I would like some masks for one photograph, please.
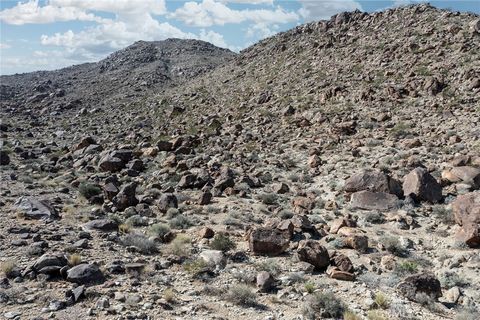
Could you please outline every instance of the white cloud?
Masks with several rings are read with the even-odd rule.
[[[4,43],[0,43],[0,49],[7,49],[11,48],[11,45]]]
[[[240,23],[246,21],[252,21],[256,23],[285,23],[297,21],[299,17],[297,13],[284,10],[282,7],[278,6],[273,10],[263,9],[252,9],[235,10],[230,8],[223,3],[212,0],[204,0],[201,2],[187,2],[180,8],[170,14],[170,17],[180,20],[188,25],[200,27],[206,27],[214,25],[224,25],[230,23]]]
[[[86,11],[75,7],[62,7],[49,5],[43,6],[39,6],[39,0],[31,0],[24,3],[18,3],[16,6],[0,11],[0,21],[4,22],[8,24],[19,25],[35,23],[37,24],[50,23],[58,21],[74,21],[72,20],[89,21],[102,22],[104,19]]]
[[[199,36],[199,39],[205,41],[209,42],[215,45],[220,47],[227,48],[228,46],[225,41],[223,35],[220,34],[211,30],[207,31],[205,29],[201,29]]]
[[[345,11],[352,11],[356,9],[362,10],[361,4],[356,1],[352,0],[341,0],[343,1],[335,0],[322,1],[306,0],[299,0],[303,7],[299,11],[300,15],[305,19],[305,22],[328,19],[333,15]]]
[[[250,38],[264,38],[269,37],[273,35],[278,32],[279,25],[274,25],[270,26],[264,23],[256,23],[258,24],[253,24],[247,28],[246,36]]]

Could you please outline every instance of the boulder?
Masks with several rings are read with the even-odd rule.
[[[284,252],[289,246],[290,239],[285,233],[277,229],[266,228],[262,227],[257,227],[250,231],[248,237],[249,247],[253,254],[258,255],[276,256]]]
[[[46,200],[39,200],[35,198],[31,197],[20,197],[14,204],[22,213],[25,218],[34,219],[39,219],[50,220],[60,218],[55,208]]]
[[[120,191],[112,200],[112,201],[116,208],[120,211],[124,211],[126,208],[137,205],[139,202],[135,195],[136,186],[137,186],[135,182],[132,182],[122,187]]]
[[[365,170],[353,175],[345,181],[344,190],[347,192],[355,192],[367,190],[367,191],[389,193],[394,194],[400,197],[403,195],[401,184],[396,180],[392,178],[386,174],[382,172],[374,170]]]
[[[452,208],[455,220],[462,228],[458,235],[469,247],[480,247],[480,190],[475,192],[471,192],[467,194],[458,196],[456,200],[452,204]]]
[[[368,248],[368,237],[364,235],[353,235],[345,238],[344,241],[346,247],[354,249],[360,252],[366,252]]]
[[[105,155],[99,162],[99,168],[103,171],[113,172],[117,172],[121,170],[125,167],[125,162],[123,161],[119,158],[113,157],[109,155]]]
[[[67,279],[68,281],[83,285],[84,284],[98,284],[103,283],[105,279],[103,274],[99,268],[96,264],[88,264],[84,263],[73,267],[67,271]]]
[[[462,181],[469,184],[475,189],[476,189],[480,188],[480,169],[474,167],[468,166],[461,166],[459,167],[455,167],[450,170],[450,172],[453,176]]]
[[[262,271],[257,274],[256,279],[256,284],[259,289],[263,292],[267,292],[271,290],[275,285],[275,281],[272,275],[266,271]]]
[[[418,302],[418,294],[425,294],[429,296],[434,299],[436,299],[442,296],[441,287],[440,281],[432,274],[426,273],[418,273],[410,276],[406,278],[397,285],[397,290],[408,299],[412,301]]]
[[[178,208],[178,202],[177,198],[174,194],[170,193],[164,193],[160,198],[157,205],[160,211],[164,213],[170,208]]]
[[[398,205],[398,197],[392,194],[383,192],[373,192],[365,190],[353,193],[351,199],[351,203],[352,207],[361,209],[370,210],[374,210],[387,211],[396,208]]]
[[[330,262],[330,258],[327,249],[318,242],[313,240],[302,240],[299,244],[297,251],[297,255],[300,261],[308,262],[313,265],[316,269],[320,269],[324,268],[328,266]]]
[[[118,229],[118,224],[116,221],[109,219],[98,219],[87,222],[83,225],[83,229],[86,231],[94,230],[106,232],[115,231],[119,230]]]
[[[50,270],[53,267],[58,268],[58,271],[63,267],[67,265],[68,262],[66,258],[63,254],[53,254],[49,253],[43,255],[37,259],[35,263],[33,264],[32,269],[38,273],[45,273],[46,270]]]
[[[0,150],[0,165],[6,165],[10,164],[10,158],[8,154],[5,150]]]
[[[439,202],[442,198],[442,189],[440,185],[433,176],[432,176],[423,168],[416,168],[406,175],[404,179],[403,186],[404,195],[412,197],[415,201],[426,201],[430,202],[435,203]]]

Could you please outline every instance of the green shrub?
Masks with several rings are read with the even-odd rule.
[[[277,195],[273,193],[262,193],[257,196],[257,197],[263,204],[268,205],[273,205],[277,203]]]
[[[323,316],[337,319],[342,317],[346,309],[345,305],[340,299],[336,298],[334,294],[330,292],[326,292],[322,293],[316,293],[310,296],[307,301],[303,311],[304,316],[308,319],[318,319],[319,314]]]
[[[149,239],[143,235],[134,233],[132,233],[125,236],[122,241],[123,245],[127,246],[131,246],[135,247],[138,251],[144,254],[151,254],[157,252],[157,248],[154,242]]]
[[[226,235],[221,234],[217,234],[210,243],[210,247],[215,250],[220,250],[225,252],[233,249],[236,248],[236,243],[232,240]]]
[[[154,224],[150,226],[148,230],[149,234],[162,238],[169,232],[170,232],[170,227],[166,224]]]
[[[406,256],[408,253],[407,249],[401,244],[398,238],[399,237],[391,236],[385,236],[380,239],[379,242],[384,246],[386,250],[395,255],[401,257]]]
[[[242,284],[232,285],[225,294],[225,300],[229,301],[235,304],[243,306],[253,306],[257,304],[257,297],[255,293],[248,285]]]
[[[170,227],[174,229],[187,229],[192,226],[194,225],[194,223],[191,218],[188,217],[183,214],[178,214],[178,215],[171,219],[169,222]]]
[[[418,270],[418,265],[416,262],[412,261],[402,261],[396,265],[395,272],[398,274],[402,275],[416,273]]]
[[[79,192],[84,198],[89,199],[94,196],[98,195],[102,193],[102,190],[100,186],[96,184],[86,183],[88,182],[81,182],[79,186]]]

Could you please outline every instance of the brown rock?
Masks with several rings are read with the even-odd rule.
[[[318,155],[314,154],[315,155],[310,156],[308,160],[308,164],[311,168],[315,168],[321,165],[322,163],[321,159]]]
[[[313,265],[318,269],[324,268],[328,266],[330,262],[330,258],[327,249],[318,242],[313,240],[302,240],[299,245],[297,251],[297,255],[300,261],[304,261],[309,263]]]
[[[480,188],[480,169],[474,167],[466,166],[461,166],[459,167],[455,167],[451,169],[450,173],[455,177],[456,177],[464,182],[469,184],[474,188]]]
[[[334,267],[335,268],[332,268],[327,272],[330,277],[331,278],[343,281],[354,281],[355,279],[355,275],[349,272],[341,271]]]
[[[355,208],[370,210],[378,210],[385,211],[393,209],[398,206],[398,197],[392,194],[382,192],[360,191],[352,194],[351,201],[351,205]]]
[[[397,285],[397,290],[408,299],[417,302],[419,292],[425,294],[435,299],[442,296],[441,285],[439,281],[433,274],[425,273],[419,273],[405,278],[402,282]]]
[[[258,255],[276,256],[284,252],[288,248],[290,240],[286,234],[277,229],[272,229],[261,227],[257,227],[250,231],[249,236],[248,234],[249,247],[253,254]]]
[[[404,196],[411,196],[414,200],[419,201],[428,201],[434,203],[439,202],[442,198],[442,189],[434,177],[429,174],[424,168],[416,168],[409,173],[405,178],[403,184]]]
[[[346,255],[342,254],[334,253],[330,259],[330,264],[337,267],[338,269],[342,271],[351,273],[354,272],[354,267],[351,261]]]
[[[200,205],[206,205],[210,203],[213,196],[211,192],[207,191],[204,192],[203,191],[199,198],[197,203]]]
[[[258,288],[263,292],[267,292],[271,290],[274,286],[275,282],[274,278],[266,271],[262,271],[257,274],[256,279],[256,283]]]
[[[353,235],[348,237],[344,240],[344,242],[346,247],[352,248],[358,251],[362,252],[366,252],[368,248],[368,237],[363,235]]]
[[[470,247],[480,247],[480,190],[463,195],[458,196],[456,200],[452,204],[453,211],[455,220],[462,228],[459,234],[460,238]]]
[[[201,229],[199,235],[202,239],[203,238],[209,239],[214,237],[215,233],[212,229],[208,227],[205,227]]]

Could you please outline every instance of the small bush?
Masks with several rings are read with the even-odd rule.
[[[16,266],[15,262],[11,261],[6,261],[0,264],[0,271],[8,278],[9,278],[13,277],[14,273],[15,270],[17,266]]]
[[[381,309],[388,309],[390,305],[390,301],[386,295],[381,292],[377,292],[374,299],[375,307]]]
[[[182,214],[178,214],[176,217],[172,218],[169,222],[170,227],[174,229],[187,229],[192,226],[194,225],[193,221],[188,217]]]
[[[318,319],[317,315],[320,314],[325,317],[337,318],[341,318],[346,309],[344,304],[340,299],[336,298],[334,294],[330,292],[326,292],[322,293],[317,293],[310,296],[304,308],[303,313],[307,319]]]
[[[315,291],[316,287],[314,283],[310,282],[306,282],[308,283],[305,283],[304,287],[306,292],[310,294],[311,294]]]
[[[434,205],[432,209],[432,213],[435,217],[437,219],[441,222],[447,225],[451,225],[455,224],[455,221],[451,209],[447,209],[445,205]]]
[[[367,314],[367,319],[370,320],[387,320],[387,319],[383,312],[378,310],[370,310]]]
[[[185,271],[195,276],[206,269],[208,266],[206,262],[202,259],[197,259],[189,261],[188,261],[183,264],[183,267]]]
[[[262,193],[257,196],[257,197],[263,204],[268,205],[273,205],[277,203],[277,195],[273,193]]]
[[[418,271],[418,265],[416,262],[412,261],[402,261],[396,265],[395,272],[400,275],[410,274],[415,273]]]
[[[248,285],[242,284],[237,284],[229,288],[225,295],[225,300],[229,301],[235,304],[243,306],[253,306],[257,304],[257,297],[255,293]]]
[[[89,199],[94,196],[98,195],[102,193],[102,190],[100,186],[96,184],[86,183],[88,182],[81,182],[79,186],[79,192],[84,198]]]
[[[446,272],[439,278],[440,284],[441,282],[442,287],[449,289],[456,286],[461,287],[467,286],[468,285],[468,281],[458,275],[457,273],[453,272]]]
[[[385,247],[386,250],[395,255],[401,257],[406,256],[408,253],[407,249],[401,244],[398,238],[399,237],[391,236],[386,236],[384,237],[383,237],[379,240],[381,244]]]
[[[76,254],[73,254],[69,256],[68,261],[68,265],[72,267],[78,265],[82,263],[82,259],[80,255]]]
[[[365,216],[365,221],[366,221],[373,224],[381,224],[385,222],[385,217],[383,213],[379,212],[368,212]]]
[[[119,232],[123,234],[127,234],[131,232],[131,225],[130,225],[126,223],[123,223],[118,226]]]
[[[178,256],[183,256],[188,254],[189,252],[189,245],[191,241],[187,236],[183,235],[177,235],[174,240],[170,243],[169,248],[170,253],[171,253]]]
[[[233,249],[236,248],[236,243],[232,240],[226,235],[221,234],[217,234],[211,242],[210,247],[215,250],[220,250],[225,252]]]
[[[259,271],[266,271],[275,277],[276,276],[281,273],[282,270],[280,266],[276,261],[275,259],[271,258],[256,264],[256,269]]]
[[[123,245],[128,246],[132,246],[136,248],[140,253],[147,254],[151,254],[157,252],[157,248],[154,242],[149,239],[145,236],[140,234],[132,233],[124,237],[122,241]]]
[[[170,227],[166,224],[155,224],[151,225],[148,231],[152,236],[154,236],[162,238],[169,232],[170,232]]]
[[[454,320],[465,320],[480,319],[480,312],[472,307],[473,308],[468,308],[460,310],[455,317]]]
[[[362,320],[362,318],[353,312],[348,310],[344,312],[343,316],[343,320]]]
[[[164,298],[166,302],[171,303],[175,302],[176,298],[176,295],[173,289],[169,288],[168,288],[164,290],[163,294],[163,298]]]

